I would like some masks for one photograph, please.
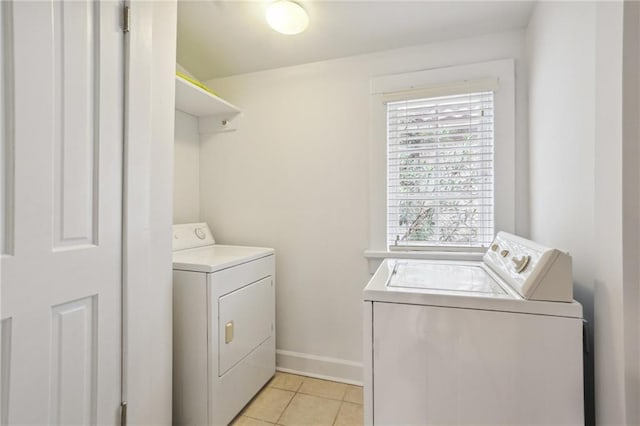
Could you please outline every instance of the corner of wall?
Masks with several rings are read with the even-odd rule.
[[[176,70],[190,77],[195,79],[196,77],[185,67],[180,64],[181,63],[176,62]]]

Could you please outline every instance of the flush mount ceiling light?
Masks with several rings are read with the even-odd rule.
[[[309,19],[305,9],[297,3],[286,0],[281,0],[273,3],[268,6],[266,14],[266,19],[270,27],[283,34],[292,35],[300,33],[306,29],[308,25]]]

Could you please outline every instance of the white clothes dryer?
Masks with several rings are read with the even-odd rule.
[[[571,258],[565,253],[507,233],[499,233],[481,262],[385,259],[364,290],[365,425],[583,425],[583,322],[581,305],[572,300]]]
[[[275,254],[272,248],[217,245],[206,223],[174,225],[173,286],[173,425],[227,425],[275,373]]]

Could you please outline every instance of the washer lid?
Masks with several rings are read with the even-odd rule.
[[[209,246],[179,251],[175,251],[173,255],[173,270],[180,270],[211,273],[270,255],[274,254],[274,249],[270,248],[240,246],[218,245],[213,245]]]
[[[363,300],[366,301],[473,309],[579,318],[582,318],[582,306],[577,302],[558,302],[526,300],[482,262],[460,261],[438,261],[407,259],[385,259],[380,266],[363,291]],[[462,285],[456,286],[457,279],[461,279]],[[428,276],[433,272],[435,276]],[[403,262],[405,266],[401,269]],[[498,290],[494,285],[498,285]]]
[[[387,286],[397,287],[452,291],[467,293],[476,293],[488,295],[506,295],[507,293],[486,270],[479,265],[458,265],[449,263],[423,262],[408,260],[400,260],[395,263],[393,272]]]

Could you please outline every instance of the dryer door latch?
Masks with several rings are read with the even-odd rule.
[[[234,336],[234,325],[233,321],[229,321],[225,326],[225,344],[229,344],[233,340]]]

